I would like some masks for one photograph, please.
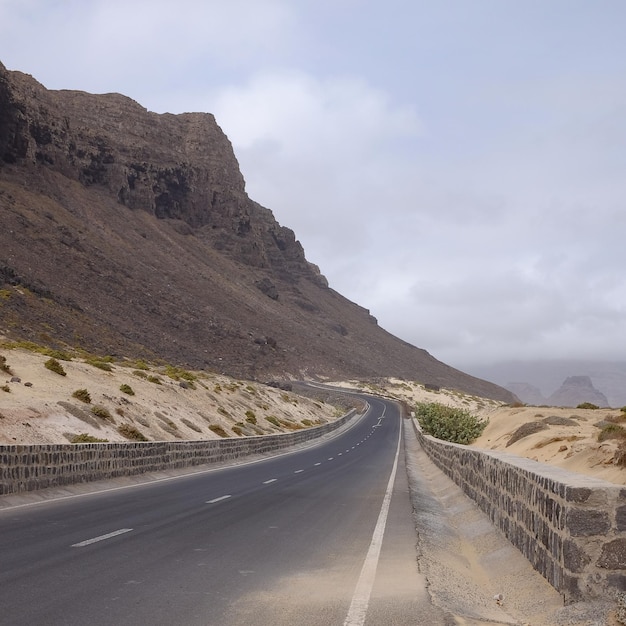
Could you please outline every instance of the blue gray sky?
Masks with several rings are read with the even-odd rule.
[[[0,59],[8,68],[31,74],[49,89],[77,89],[95,93],[120,92],[155,112],[211,111],[232,142],[252,198],[272,210],[279,221],[295,231],[310,261],[318,264],[333,288],[372,311],[382,327],[457,367],[519,359],[626,359],[626,2],[615,0],[133,0],[0,0]]]

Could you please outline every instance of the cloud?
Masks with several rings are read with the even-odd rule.
[[[212,110],[233,143],[252,197],[273,210],[282,222],[293,228],[306,239],[305,245],[316,262],[321,262],[331,248],[338,259],[342,258],[342,248],[347,252],[372,237],[371,228],[379,225],[371,219],[394,203],[394,179],[404,167],[397,155],[404,143],[419,138],[421,126],[417,113],[410,107],[397,104],[386,94],[361,80],[348,77],[318,79],[301,72],[260,73],[243,86],[233,86],[218,93],[212,101]]]
[[[169,0],[71,0],[51,3],[46,0],[4,1],[0,9],[4,63],[12,69],[28,70],[37,66],[37,78],[50,88],[73,88],[96,92],[119,91],[140,101],[159,91],[177,89],[189,84],[190,71],[195,73],[194,80],[201,82],[204,74],[210,80],[223,72],[234,72],[251,61],[261,62],[281,53],[289,45],[294,19],[289,3],[278,0],[178,0],[174,3]],[[29,33],[30,46],[24,51],[24,33]]]
[[[350,78],[321,79],[299,72],[261,73],[242,86],[230,87],[216,95],[211,106],[235,146],[251,196],[272,209],[281,222],[295,229],[312,261],[319,264],[337,290],[371,309],[385,328],[451,362],[485,361],[514,353],[531,358],[546,352],[556,356],[589,356],[595,350],[616,354],[614,337],[626,338],[621,320],[626,282],[618,268],[626,266],[626,254],[620,240],[626,229],[626,213],[619,198],[626,197],[623,181],[606,167],[597,167],[598,158],[614,163],[602,150],[607,118],[601,113],[616,104],[608,100],[566,110],[559,125],[546,122],[543,132],[511,127],[502,134],[482,138],[475,157],[456,152],[449,163],[428,159],[430,146],[442,132],[433,118],[422,119],[412,107],[361,80]],[[530,92],[544,114],[560,100],[537,89]],[[605,91],[613,97],[620,92],[607,87]],[[575,89],[570,82],[564,94]]]

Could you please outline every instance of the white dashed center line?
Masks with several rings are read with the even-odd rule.
[[[74,544],[70,547],[82,547],[105,540],[128,532],[130,532],[134,529],[127,528],[123,528],[113,532],[90,539]]]
[[[222,496],[208,501],[205,503],[211,504],[219,502],[229,498],[233,496],[230,495],[224,495]]]
[[[296,470],[294,473],[296,474],[301,473],[305,470],[301,469],[298,469],[300,470]]]
[[[274,478],[275,479],[270,479],[262,482],[264,483],[262,484],[269,484],[274,482],[278,480]]]

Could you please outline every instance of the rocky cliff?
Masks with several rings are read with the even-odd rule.
[[[454,369],[381,329],[369,312],[330,289],[317,267],[309,263],[293,232],[277,223],[270,211],[249,199],[231,144],[210,113],[155,114],[120,94],[95,95],[74,91],[49,91],[30,76],[0,66],[0,331],[9,336],[54,345],[69,345],[100,354],[137,356],[252,378],[317,376],[346,377],[399,376],[509,401],[513,397],[507,390]]]

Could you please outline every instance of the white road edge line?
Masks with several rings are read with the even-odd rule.
[[[124,528],[113,532],[90,539],[74,544],[70,547],[82,547],[101,541],[132,531],[133,529],[128,528]]]
[[[232,497],[231,495],[223,495],[223,496],[215,498],[206,502],[207,504],[211,504],[219,502]]]
[[[400,427],[396,454],[387,488],[369,549],[367,554],[355,589],[347,616],[344,622],[344,626],[363,626],[365,620],[371,594],[375,579],[391,499],[398,463],[402,432],[402,423]]]

